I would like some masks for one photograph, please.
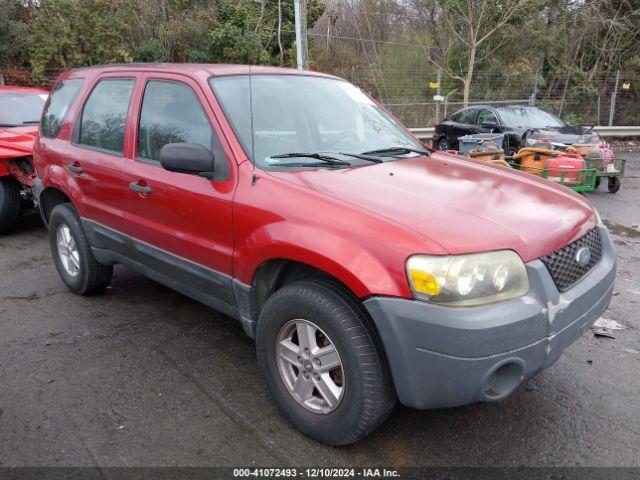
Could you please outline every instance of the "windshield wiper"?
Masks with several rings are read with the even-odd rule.
[[[335,157],[318,153],[305,153],[293,152],[291,153],[287,153],[270,156],[271,159],[290,158],[312,158],[320,161],[323,163],[313,163],[315,164],[301,162],[291,163],[275,164],[270,166],[312,166],[333,165],[333,166],[340,165],[349,166],[352,164],[347,161],[341,160]]]
[[[35,124],[40,123],[40,120],[31,120],[27,121],[23,121],[22,124],[24,125],[31,124]]]
[[[374,163],[383,163],[384,161],[379,158],[378,158],[364,154],[338,152],[337,154],[351,157],[367,161]]]
[[[395,147],[391,147],[369,151],[363,153],[363,155],[381,155],[397,153],[397,154],[404,155],[410,153],[416,153],[422,155],[430,155],[429,151],[400,146]],[[388,156],[393,156],[392,154]]]

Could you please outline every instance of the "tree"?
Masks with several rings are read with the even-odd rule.
[[[87,1],[65,0],[43,0],[34,5],[35,18],[31,43],[31,61],[34,79],[42,79],[48,66],[59,69],[107,63],[128,62],[132,60],[131,51],[128,42],[131,31],[129,20],[131,12],[130,3],[124,0],[93,0]]]
[[[43,80],[47,68],[60,69],[90,65],[137,61],[264,64],[281,65],[291,64],[294,35],[294,15],[292,2],[280,2],[274,0],[131,0],[40,0],[31,4],[34,16],[30,55],[34,78]],[[309,0],[308,5],[308,21],[311,26],[323,14],[324,6],[321,0]]]
[[[506,31],[524,22],[527,12],[536,6],[529,0],[439,0],[434,2],[430,0],[416,0],[415,5],[419,19],[422,19],[423,41],[422,48],[426,59],[439,68],[452,78],[459,80],[463,85],[463,104],[468,105],[471,85],[477,64],[485,61],[506,42],[509,37]]]
[[[11,0],[0,0],[0,66],[4,66],[13,63],[21,64],[28,60],[28,46],[29,31],[27,22],[29,21],[28,14],[28,9],[18,2]]]

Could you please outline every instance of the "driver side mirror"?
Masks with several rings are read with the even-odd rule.
[[[496,123],[490,122],[483,122],[482,124],[481,122],[481,127],[487,129],[493,129],[491,130],[499,129],[500,126]]]
[[[180,173],[196,175],[211,179],[214,171],[214,156],[212,152],[203,146],[198,144],[182,143],[171,143],[163,146],[160,151],[159,156],[160,163],[163,168],[168,171]]]

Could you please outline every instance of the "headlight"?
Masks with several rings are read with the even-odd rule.
[[[453,256],[439,256],[417,255],[410,257],[407,262],[407,273],[411,289],[416,299],[452,306],[475,306],[497,302],[524,295],[529,288],[525,265],[517,254],[510,250],[474,254]]]

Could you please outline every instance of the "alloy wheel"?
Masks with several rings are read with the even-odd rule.
[[[328,414],[335,410],[343,399],[345,382],[343,365],[335,345],[325,332],[312,322],[302,319],[296,319],[290,321],[283,326],[278,334],[276,347],[277,365],[280,376],[289,393],[298,403],[311,412],[322,414]]]
[[[80,271],[80,255],[70,229],[67,224],[59,224],[56,235],[57,244],[60,261],[66,273],[73,277],[77,276]]]

